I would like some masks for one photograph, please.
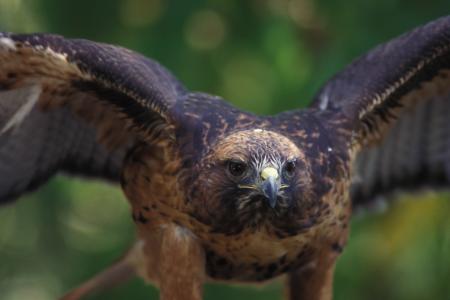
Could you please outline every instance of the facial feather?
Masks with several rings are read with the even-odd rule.
[[[197,218],[211,224],[212,231],[230,234],[235,234],[247,228],[255,230],[265,226],[283,227],[296,225],[295,218],[302,219],[301,209],[308,202],[310,175],[309,167],[304,154],[291,140],[281,134],[267,130],[257,129],[236,132],[219,141],[201,163],[201,171],[193,187],[197,193],[196,199],[208,199],[202,202],[192,203]],[[274,184],[278,186],[275,207],[270,206],[261,187],[267,180],[266,176],[262,176],[264,170],[270,169],[274,176]],[[237,162],[246,168],[241,175],[235,176],[228,171],[229,162]],[[286,171],[286,165],[289,161],[295,164],[295,171],[291,174]]]

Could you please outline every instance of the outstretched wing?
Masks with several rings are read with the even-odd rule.
[[[398,189],[415,188],[423,186],[450,185],[450,17],[444,17],[414,30],[378,47],[356,60],[324,86],[312,105],[318,110],[334,112],[334,116],[341,119],[348,134],[349,145],[355,155],[354,182],[352,190],[353,205],[372,204],[377,197]]]
[[[129,148],[139,141],[153,142],[157,140],[173,138],[173,119],[172,109],[185,92],[184,87],[161,65],[140,55],[119,47],[84,40],[68,39],[59,36],[44,34],[19,35],[0,32],[0,203],[13,199],[24,192],[37,187],[57,171],[62,171],[118,181],[123,158]]]

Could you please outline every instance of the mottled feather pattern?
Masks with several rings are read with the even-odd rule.
[[[367,54],[357,59],[346,68],[331,79],[321,90],[315,98],[313,106],[318,107],[326,100],[327,104],[324,109],[342,109],[344,114],[352,120],[361,119],[385,105],[392,105],[404,95],[413,90],[420,88],[420,83],[429,81],[439,75],[442,71],[450,68],[449,54],[450,50],[450,24],[448,17],[444,17],[396,38],[390,42],[378,46]],[[369,72],[374,76],[360,76],[365,72]],[[384,63],[378,63],[381,58]]]
[[[96,132],[92,127],[82,122],[67,109],[63,108],[57,111],[42,114],[38,109],[34,109],[21,125],[19,130],[4,133],[0,137],[0,170],[2,177],[0,188],[1,193],[0,202],[13,200],[24,192],[37,188],[53,175],[60,170],[84,176],[100,177],[114,181],[118,180],[126,148],[110,152],[103,146],[96,143]]]
[[[190,92],[157,62],[120,47],[46,34],[19,35],[0,32],[0,151],[0,201],[10,200],[42,184],[56,172],[63,171],[119,181],[131,206],[131,216],[137,227],[139,244],[123,259],[142,276],[158,285],[165,299],[201,299],[201,285],[205,280],[263,281],[285,273],[290,273],[290,295],[301,299],[330,300],[332,293],[332,276],[336,260],[346,244],[352,208],[374,205],[374,199],[400,188],[409,188],[427,184],[448,186],[450,182],[450,130],[448,119],[450,111],[450,17],[445,17],[415,30],[376,48],[352,63],[323,87],[310,108],[286,112],[273,116],[259,116],[239,110],[219,97],[197,92]],[[184,289],[176,289],[181,282]]]
[[[163,111],[176,102],[179,95],[185,91],[184,87],[160,64],[122,47],[115,46],[93,42],[81,39],[66,39],[60,36],[47,34],[35,34],[27,35],[2,33],[0,36],[14,41],[16,48],[25,47],[30,47],[38,52],[44,52],[48,50],[63,56],[68,62],[75,65],[82,72],[103,83],[108,87],[110,86],[127,94],[135,96],[136,101],[140,100],[144,106],[157,110]]]
[[[396,123],[380,146],[374,147],[364,150],[358,155],[355,168],[355,173],[358,178],[355,182],[352,189],[352,198],[360,205],[368,205],[378,197],[383,195],[388,196],[398,190],[403,190],[425,188],[439,188],[447,186],[450,180],[450,129],[449,125],[450,107],[450,93],[445,97],[434,97],[427,102],[422,102],[411,108]]]
[[[422,187],[447,186],[450,181],[449,172],[450,153],[447,148],[450,132],[448,126],[448,110],[450,106],[450,17],[444,17],[405,34],[387,43],[377,47],[367,54],[359,58],[329,81],[320,91],[312,105],[320,110],[335,112],[333,119],[340,119],[344,121],[339,128],[342,136],[348,135],[346,144],[351,148],[356,161],[353,173],[354,183],[352,189],[353,201],[356,207],[374,204],[379,197],[387,196],[398,190],[418,189]],[[371,74],[364,77],[360,74]]]
[[[24,169],[17,169],[17,176],[11,176],[9,181],[3,181],[4,187],[1,191],[1,199],[11,199],[22,192],[38,186],[59,170],[96,177],[118,180],[125,152],[136,142],[135,132],[129,132],[132,127],[145,128],[140,138],[149,140],[159,138],[162,132],[169,127],[160,113],[173,105],[184,88],[159,64],[123,48],[81,40],[70,40],[54,35],[43,34],[29,35],[20,35],[1,33],[0,61],[2,65],[0,76],[0,88],[9,89],[19,97],[18,104],[21,96],[16,92],[31,85],[40,86],[42,91],[36,106],[28,116],[22,116],[24,124],[18,124],[21,128],[18,133],[10,132],[1,136],[6,142],[2,144],[3,154],[11,150],[12,144],[17,145],[17,152],[25,157],[29,151],[33,158],[27,161],[27,171],[36,169],[35,173],[28,171],[30,178],[22,181]],[[51,134],[43,136],[33,133],[32,129],[45,132],[56,127],[65,137],[65,141],[61,146]],[[32,133],[41,139],[37,141],[38,149],[26,144],[20,136],[27,136]],[[16,165],[15,160],[5,160],[4,167]],[[41,161],[40,157],[53,153],[53,159]],[[62,150],[64,145],[68,146],[67,151]],[[53,114],[59,121],[54,121]]]

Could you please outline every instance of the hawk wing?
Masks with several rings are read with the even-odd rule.
[[[450,184],[450,17],[445,17],[418,28],[374,49],[367,54],[357,59],[328,82],[321,90],[313,103],[313,107],[319,111],[332,112],[335,119],[341,119],[343,129],[348,135],[348,144],[355,158],[353,173],[352,200],[356,207],[375,203],[375,199],[398,189],[403,189]]]
[[[82,40],[68,39],[55,35],[41,34],[19,35],[0,32],[0,203],[13,199],[23,193],[39,186],[57,171],[61,171],[118,181],[123,159],[129,149],[142,140],[149,142],[164,139],[169,140],[173,139],[174,116],[173,109],[178,100],[186,93],[184,87],[161,65],[140,55],[119,47]]]

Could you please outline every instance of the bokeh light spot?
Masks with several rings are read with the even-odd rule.
[[[221,45],[225,38],[226,34],[226,26],[224,18],[216,12],[211,10],[202,10],[191,15],[187,22],[185,32],[185,38],[189,46],[196,50],[211,50]]]
[[[164,1],[160,0],[123,0],[120,10],[120,17],[122,22],[125,26],[134,27],[144,27],[152,24],[158,21],[163,15],[165,6]]]
[[[10,281],[8,286],[4,286],[0,285],[1,291],[1,299],[6,300],[22,300],[26,299],[41,300],[57,299],[61,294],[61,287],[58,279],[51,275],[42,272],[40,273],[30,274],[18,277]]]
[[[221,94],[232,102],[239,103],[240,107],[260,113],[268,113],[269,111],[274,90],[274,82],[273,73],[270,67],[262,60],[257,58],[249,54],[232,58],[226,65],[223,71],[222,90]]]
[[[132,223],[130,215],[130,211],[129,204],[118,188],[100,183],[87,182],[79,180],[74,180],[72,187],[74,196],[69,199],[70,204],[67,208],[59,214],[62,223],[65,224],[63,235],[64,239],[69,246],[84,252],[101,252],[107,249],[119,246]]]

